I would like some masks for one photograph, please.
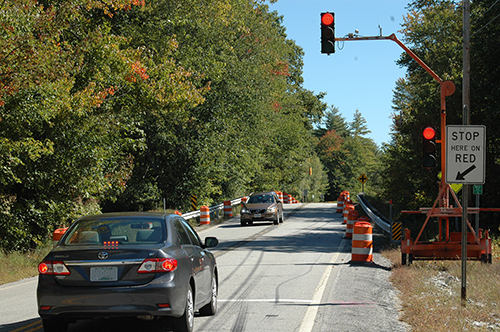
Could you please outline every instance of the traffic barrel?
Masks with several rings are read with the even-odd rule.
[[[289,202],[289,197],[288,193],[284,192],[283,195],[283,202],[284,204],[288,204]]]
[[[346,228],[346,235],[345,233],[346,238],[352,238],[353,232],[353,228],[354,222],[358,221],[359,213],[355,210],[353,205],[349,205],[348,213],[348,217]]]
[[[345,201],[343,207],[343,224],[347,224],[349,210],[353,210],[354,208],[351,201]]]
[[[339,213],[343,213],[344,199],[344,195],[340,194],[337,201],[337,211],[335,212]]]
[[[224,201],[224,218],[229,218],[233,217],[232,208],[232,206],[231,201]]]
[[[363,221],[359,221],[354,224],[352,242],[352,257],[351,261],[364,262],[373,262],[373,249],[372,230],[372,226],[369,222]]]
[[[276,192],[279,200],[282,201],[283,201],[283,192],[279,191]]]
[[[64,234],[67,231],[68,227],[64,228],[62,228],[56,229],[53,233],[53,245],[55,246]]]
[[[200,224],[203,225],[209,225],[210,223],[210,218],[209,207],[207,206],[201,206],[200,209]]]
[[[349,191],[343,191],[342,194],[344,194],[344,201],[348,200],[346,201],[350,200],[350,195]]]

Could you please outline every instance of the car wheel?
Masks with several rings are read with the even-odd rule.
[[[279,213],[273,221],[273,224],[276,225],[280,224],[279,223]]]
[[[186,305],[184,313],[181,317],[175,317],[172,322],[174,332],[192,332],[194,324],[194,304],[193,293],[191,285],[188,286],[186,301]]]
[[[199,311],[200,315],[205,316],[212,316],[216,314],[217,308],[217,301],[218,291],[217,280],[215,274],[214,274],[212,278],[211,293],[211,302],[206,305],[202,307]]]
[[[43,328],[45,332],[66,332],[68,328],[68,322],[64,319],[56,318],[52,318],[50,319],[42,319]]]
[[[283,211],[281,214],[280,223],[283,223],[284,221]]]
[[[246,226],[247,224],[245,221],[241,220],[240,221],[241,226]]]

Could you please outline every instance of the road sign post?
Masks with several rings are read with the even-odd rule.
[[[359,178],[358,176],[358,180],[361,182],[362,186],[362,192],[364,192],[364,185],[367,180],[368,180],[367,176],[363,173]]]

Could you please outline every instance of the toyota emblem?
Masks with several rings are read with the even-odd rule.
[[[108,252],[103,251],[98,253],[98,258],[103,260],[108,258],[109,256]]]

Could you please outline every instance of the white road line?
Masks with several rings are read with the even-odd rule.
[[[333,269],[333,265],[336,261],[338,257],[343,250],[347,242],[345,239],[342,239],[337,252],[332,258],[329,265],[327,266],[319,283],[315,291],[311,304],[308,308],[305,315],[301,325],[298,332],[309,332],[313,330],[314,324],[315,319],[317,314],[322,297],[326,287],[327,282]]]

